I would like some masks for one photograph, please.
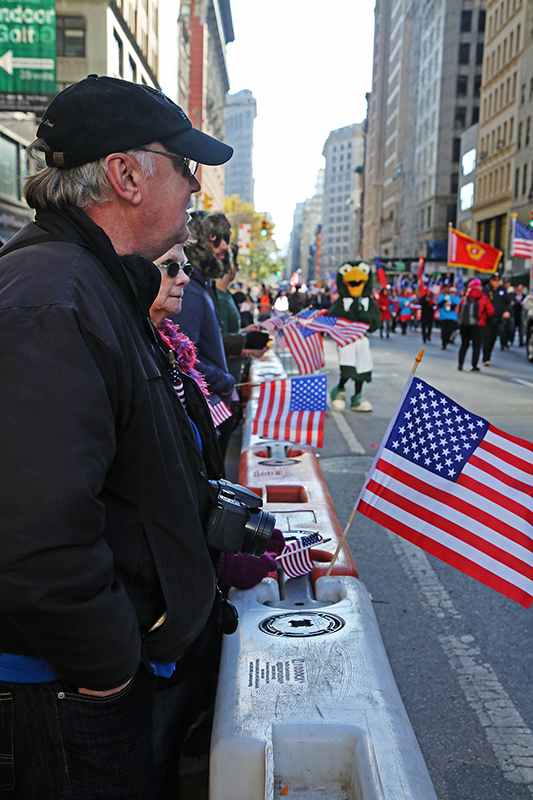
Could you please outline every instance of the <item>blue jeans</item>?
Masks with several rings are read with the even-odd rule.
[[[21,684],[0,682],[0,709],[2,713],[0,729],[0,797],[22,800],[145,800],[150,794],[152,759],[151,734],[154,681],[142,666],[133,680],[125,689],[110,697],[98,698],[77,693],[75,688],[61,680],[38,684]]]

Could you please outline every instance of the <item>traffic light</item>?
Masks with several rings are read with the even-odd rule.
[[[266,220],[262,220],[262,225],[260,231],[260,235],[265,238],[268,234],[268,223]]]
[[[203,209],[207,211],[211,209],[213,204],[213,197],[206,193],[204,193],[203,198]]]
[[[530,211],[530,213],[529,226],[533,228],[533,206]]]

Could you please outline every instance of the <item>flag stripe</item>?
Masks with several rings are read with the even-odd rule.
[[[526,574],[528,565],[516,558],[512,567],[509,563],[509,555],[506,553],[506,560],[502,561],[499,557],[500,548],[494,546],[489,542],[483,541],[483,549],[479,549],[478,544],[479,537],[472,536],[470,531],[464,528],[464,536],[455,535],[461,527],[453,533],[446,519],[446,530],[441,524],[444,517],[431,513],[427,521],[420,517],[424,511],[417,503],[409,504],[401,494],[381,486],[380,497],[365,489],[362,500],[370,506],[389,514],[398,522],[406,525],[419,534],[438,541],[452,551],[480,565],[485,569],[516,583],[520,588],[533,594],[533,580]]]
[[[486,451],[501,461],[510,465],[523,473],[533,475],[533,464],[527,462],[508,451],[503,450],[485,439],[479,446],[479,450]]]
[[[397,511],[401,509],[422,523],[421,530],[434,529],[444,532],[456,540],[456,547],[461,548],[460,542],[470,546],[527,578],[533,582],[533,565],[524,561],[521,556],[523,548],[515,547],[516,555],[511,552],[514,546],[506,541],[502,543],[505,550],[495,543],[500,537],[492,531],[485,529],[480,536],[471,527],[467,528],[452,519],[455,516],[468,522],[468,518],[451,512],[447,518],[435,512],[429,508],[423,508],[418,504],[416,492],[411,500],[411,493],[382,487],[383,491],[379,493],[380,500],[390,503]],[[368,492],[375,492],[376,482],[371,480],[367,488]],[[526,553],[527,558],[531,553]]]
[[[496,490],[502,488],[499,484],[503,484],[516,491],[506,497],[503,495],[499,495],[505,500],[502,504],[511,510],[514,505],[519,505],[524,502],[524,498],[522,494],[528,497],[531,495],[531,488],[527,483],[507,474],[501,469],[500,469],[474,454],[469,460],[468,464],[465,468],[462,475],[457,482],[462,483],[462,477],[469,478],[476,468],[479,469],[479,477],[478,486],[482,489],[484,480],[488,474],[496,479],[496,483],[492,482],[492,487],[496,486]],[[508,506],[507,502],[511,497],[516,497],[516,503],[510,502]],[[533,516],[529,513],[529,518],[533,523]]]
[[[407,540],[418,546],[448,564],[459,569],[466,574],[476,579],[518,603],[527,609],[531,606],[533,599],[527,592],[519,588],[511,581],[507,581],[482,567],[474,561],[465,557],[446,547],[438,541],[430,539],[375,508],[360,500],[358,508],[362,513],[371,518],[389,530],[393,530]]]
[[[533,512],[522,504],[522,498],[515,499],[501,493],[502,486],[499,478],[491,476],[492,480],[487,480],[487,475],[486,471],[482,470],[471,469],[472,465],[470,463],[458,480],[456,485],[463,486],[470,491],[480,496],[486,495],[488,490],[490,490],[490,503],[496,505],[495,512],[506,518],[509,514],[509,524],[515,525],[519,524],[516,519],[517,517],[523,520],[529,525],[533,525]],[[477,474],[477,478],[473,476]]]
[[[520,529],[513,525],[503,522],[499,517],[479,508],[476,499],[478,495],[474,493],[464,492],[462,496],[436,487],[417,477],[412,473],[405,473],[402,468],[390,463],[382,458],[375,468],[399,484],[398,490],[408,497],[412,496],[420,504],[420,495],[431,498],[444,507],[450,514],[454,511],[460,513],[462,524],[473,530],[478,530],[490,538],[492,530],[524,549],[526,558],[531,558],[530,554],[533,550],[533,542],[526,532],[531,528],[526,524],[522,524]],[[423,518],[426,508],[420,506],[420,512]],[[498,506],[494,504],[494,510],[497,515],[500,510]],[[520,521],[515,519],[516,525],[520,525]],[[385,486],[391,486],[390,480]],[[379,495],[379,491],[374,490]]]
[[[509,449],[512,452],[518,457],[528,460],[528,453],[533,454],[533,444],[527,441],[507,433],[490,425],[489,426],[485,440],[493,443],[505,450]],[[504,442],[500,442],[503,438]]]

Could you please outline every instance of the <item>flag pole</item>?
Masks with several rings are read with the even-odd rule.
[[[410,374],[413,375],[415,374],[418,367],[423,357],[426,348],[422,348],[422,349],[416,357],[415,362],[412,369]]]
[[[332,560],[324,577],[329,577],[340,552],[341,549],[346,539],[347,534],[355,516],[357,508],[357,503],[352,511],[347,524],[344,530],[334,555]],[[413,367],[410,374],[414,375],[423,357],[426,348],[423,348],[416,357]]]

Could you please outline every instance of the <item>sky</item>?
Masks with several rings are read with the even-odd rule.
[[[288,244],[296,204],[313,195],[318,171],[324,164],[322,149],[331,130],[362,121],[366,114],[365,94],[371,90],[374,11],[374,0],[230,0],[236,40],[226,46],[231,93],[250,88],[257,102],[257,116],[254,126],[254,149],[255,207],[257,211],[270,213],[276,228],[274,236],[279,247]]]

